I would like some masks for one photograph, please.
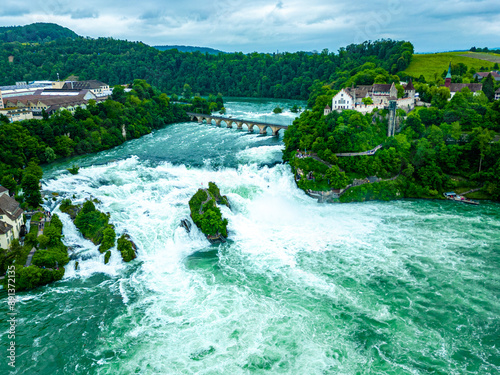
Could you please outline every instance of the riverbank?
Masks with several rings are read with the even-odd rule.
[[[64,278],[55,284],[19,294],[20,333],[16,338],[19,351],[16,361],[21,375],[52,374],[60,367],[83,373],[171,373],[173,369],[234,374],[249,372],[288,373],[399,373],[403,367],[416,373],[423,369],[446,374],[465,368],[478,373],[495,371],[495,349],[488,343],[497,336],[493,322],[499,314],[495,284],[497,279],[498,203],[488,202],[475,207],[450,203],[444,213],[442,201],[406,200],[345,205],[320,205],[297,189],[288,165],[281,163],[283,145],[280,139],[191,123],[182,123],[169,126],[109,151],[82,157],[77,176],[65,171],[74,161],[44,171],[43,189],[60,194],[56,201],[49,200],[46,208],[56,209],[59,199],[68,198],[81,204],[88,197],[99,199],[98,210],[109,213],[118,234],[126,229],[139,247],[138,259],[129,264],[114,255],[106,265],[96,246],[81,236],[67,215],[59,215],[64,224],[64,242],[73,249]],[[215,246],[209,244],[204,235],[192,226],[190,234],[178,224],[190,215],[188,201],[199,188],[206,188],[214,180],[230,201],[232,209],[220,208],[228,221],[229,242]],[[257,119],[265,112],[256,104],[237,107]],[[41,360],[49,353],[62,361]],[[439,348],[449,348],[444,357]]]
[[[51,214],[45,211],[33,214],[36,220],[32,221],[29,233],[25,237],[22,246],[17,239],[12,241],[10,252],[6,254],[4,259],[5,265],[11,265],[15,267],[15,278],[14,285],[16,291],[28,290],[54,282],[62,279],[65,273],[65,267],[69,261],[67,250],[67,246],[62,242],[62,237],[63,225],[57,214]],[[1,280],[5,289],[13,287],[7,284],[7,279]]]
[[[431,191],[427,191],[425,187],[421,187],[421,194],[409,194],[407,187],[408,180],[400,176],[395,176],[394,178],[387,180],[376,179],[374,182],[368,179],[360,180],[355,180],[352,186],[349,186],[345,189],[335,189],[323,191],[316,191],[309,189],[302,189],[306,194],[312,198],[317,199],[318,203],[344,203],[374,201],[384,201],[397,200],[406,198],[417,199],[426,199],[445,200],[442,194]],[[471,199],[480,200],[492,200],[492,196],[490,195],[481,188],[456,187],[456,192],[461,195]],[[472,182],[468,187],[473,186]]]

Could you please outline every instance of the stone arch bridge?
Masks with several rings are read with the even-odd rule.
[[[197,119],[198,123],[203,123],[204,119],[208,124],[212,124],[212,121],[215,121],[216,126],[220,127],[222,122],[225,123],[227,128],[233,128],[233,124],[236,124],[237,129],[243,129],[243,125],[246,125],[248,129],[248,132],[253,132],[255,126],[259,128],[259,134],[267,134],[267,128],[269,127],[272,131],[272,136],[278,136],[281,129],[286,129],[289,127],[286,125],[274,124],[261,122],[250,120],[239,119],[230,117],[209,115],[200,113],[186,112],[188,116],[190,116],[191,121],[196,121]]]

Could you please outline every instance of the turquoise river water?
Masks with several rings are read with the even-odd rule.
[[[289,166],[281,164],[282,134],[277,138],[196,123],[178,123],[105,152],[51,165],[45,169],[43,189],[60,195],[45,206],[57,213],[61,198],[72,197],[79,203],[91,196],[100,200],[99,209],[110,213],[118,235],[127,231],[138,246],[138,259],[124,265],[115,247],[108,265],[93,244],[83,239],[65,214],[60,215],[64,223],[64,241],[70,247],[71,260],[62,281],[17,295],[16,368],[7,366],[7,307],[5,295],[1,295],[0,327],[2,332],[1,374],[399,374],[500,374],[500,204],[485,201],[475,207],[447,201],[410,200],[329,205],[319,204],[296,187]],[[213,180],[228,197],[233,210],[222,207],[223,215],[229,219],[229,242],[212,246],[194,226],[190,234],[178,225],[181,219],[189,217],[188,201],[198,188],[205,186]],[[295,116],[287,111],[278,116],[271,113],[277,103],[287,107],[305,103],[256,100],[227,100],[228,115],[289,124]],[[73,176],[64,170],[74,163],[81,165],[80,174]],[[81,268],[73,270],[78,259]]]

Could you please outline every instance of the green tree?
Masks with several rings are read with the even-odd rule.
[[[349,182],[349,180],[345,173],[346,172],[341,172],[339,167],[337,166],[339,165],[334,165],[330,168],[329,168],[325,174],[325,178],[329,180],[329,184],[332,188],[337,189],[345,188]]]
[[[9,194],[13,194],[17,193],[17,185],[12,175],[6,175],[4,176],[3,176],[0,182],[0,185],[8,189],[9,190]]]
[[[29,206],[33,208],[37,208],[42,202],[41,192],[40,194],[39,180],[36,175],[27,173],[25,172],[22,179],[21,186],[23,190],[24,196],[24,200]]]
[[[120,252],[122,256],[122,259],[126,262],[128,262],[136,258],[136,254],[134,250],[134,246],[130,240],[128,235],[124,234],[117,240],[117,248]]]
[[[120,103],[125,104],[126,98],[125,90],[123,86],[119,85],[115,85],[113,89],[111,99]]]
[[[50,238],[46,235],[43,234],[37,237],[39,245],[40,250],[41,249],[45,249],[48,247],[50,240]]]
[[[495,82],[493,77],[491,73],[487,75],[487,77],[483,79],[482,83],[483,85],[482,90],[488,99],[489,101],[493,101],[495,94]]]
[[[48,164],[56,159],[56,155],[54,151],[51,147],[46,147],[45,152],[45,160]]]
[[[404,94],[404,87],[402,85],[398,84],[396,85],[397,93],[397,97],[399,98],[403,98]]]
[[[192,98],[193,94],[192,89],[190,85],[186,83],[183,87],[183,91],[182,93],[183,99],[188,100],[189,100]]]
[[[116,234],[112,226],[110,225],[105,228],[103,232],[103,237],[99,250],[102,253],[113,247],[115,244]]]
[[[491,148],[490,142],[491,142],[493,138],[493,134],[490,130],[481,128],[482,127],[474,128],[471,134],[472,141],[475,146],[480,152],[480,159],[478,172],[481,172],[481,168],[483,160],[486,154]]]

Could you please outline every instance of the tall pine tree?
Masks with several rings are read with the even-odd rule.
[[[488,99],[489,101],[493,101],[495,93],[494,84],[494,79],[491,73],[483,80],[483,86],[482,90]]]

